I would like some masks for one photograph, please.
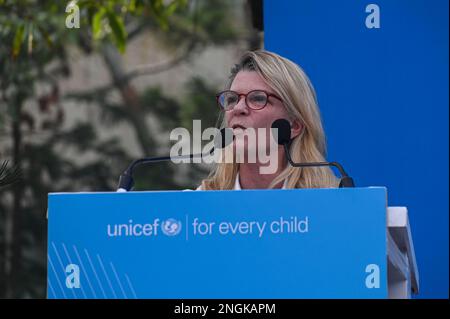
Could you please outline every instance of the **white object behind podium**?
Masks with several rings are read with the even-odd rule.
[[[406,207],[388,207],[387,212],[387,222],[388,230],[387,234],[388,252],[388,290],[389,298],[396,299],[402,299],[411,298],[411,294],[417,294],[419,291],[419,277],[414,250],[413,242],[408,217],[408,212]]]

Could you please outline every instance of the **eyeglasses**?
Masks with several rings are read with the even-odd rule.
[[[234,91],[228,90],[220,93],[216,95],[217,101],[219,105],[223,110],[228,111],[232,109],[239,103],[241,96],[245,96],[245,101],[247,106],[251,109],[255,110],[259,110],[263,108],[267,105],[269,97],[274,97],[282,102],[282,99],[275,95],[261,90],[255,90],[251,91],[246,94],[240,94]]]

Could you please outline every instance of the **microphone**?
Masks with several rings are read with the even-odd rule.
[[[294,167],[309,167],[328,166],[332,166],[336,167],[339,171],[341,175],[341,179],[339,184],[339,188],[348,187],[354,187],[354,182],[352,178],[347,174],[341,164],[337,162],[320,162],[300,163],[296,163],[292,160],[289,149],[289,145],[291,141],[291,125],[287,120],[283,119],[276,119],[272,124],[272,129],[278,129],[277,141],[279,145],[283,145],[287,159],[290,165]]]
[[[222,128],[219,134],[216,135],[214,141],[214,145],[208,153],[203,153],[183,155],[179,155],[175,157],[166,156],[160,157],[141,158],[133,161],[121,175],[120,174],[117,192],[126,192],[131,190],[134,184],[133,175],[133,171],[136,166],[143,164],[160,162],[169,161],[173,158],[180,159],[190,159],[207,156],[213,154],[216,148],[224,148],[233,141],[234,136],[231,128]],[[219,140],[218,135],[220,135],[220,139]]]

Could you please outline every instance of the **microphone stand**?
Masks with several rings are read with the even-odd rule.
[[[337,162],[323,162],[301,163],[295,163],[292,159],[289,151],[288,144],[289,143],[283,143],[284,148],[287,159],[290,164],[294,167],[307,167],[328,166],[332,166],[336,167],[339,171],[341,175],[341,179],[339,184],[339,188],[343,188],[354,187],[354,182],[352,178],[347,174],[342,166],[342,165]]]

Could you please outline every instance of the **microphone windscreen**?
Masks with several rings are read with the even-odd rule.
[[[217,149],[224,148],[230,144],[233,141],[234,137],[233,131],[231,128],[225,127],[220,130],[220,133],[215,136],[214,143],[214,147]]]
[[[272,124],[272,129],[278,129],[277,140],[277,141],[279,145],[283,145],[289,143],[291,139],[291,126],[289,122],[285,119],[276,119]]]

